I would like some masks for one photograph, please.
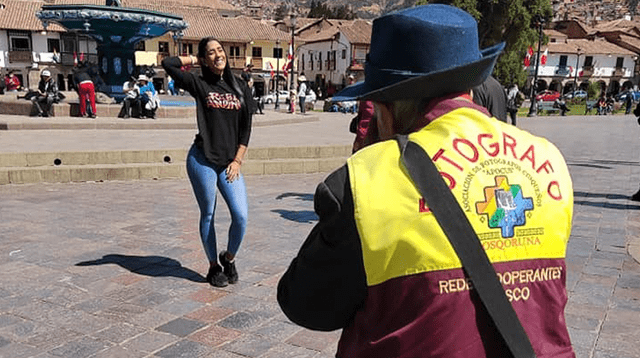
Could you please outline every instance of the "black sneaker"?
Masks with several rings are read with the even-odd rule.
[[[631,196],[631,200],[635,201],[640,202],[640,190]]]
[[[212,286],[219,287],[226,287],[229,283],[226,275],[222,271],[222,267],[218,265],[210,268],[208,273],[206,277],[207,282],[209,282]]]
[[[235,284],[238,280],[238,273],[234,261],[229,262],[226,257],[227,252],[226,250],[221,252],[220,251],[219,258],[221,264],[224,269],[224,273],[227,277],[230,284]]]

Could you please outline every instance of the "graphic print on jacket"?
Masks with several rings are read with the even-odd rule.
[[[210,92],[207,96],[207,107],[211,109],[218,109],[239,110],[241,106],[241,102],[234,94],[230,93],[222,93]]]
[[[573,189],[566,163],[557,148],[543,138],[536,137],[517,128],[489,118],[479,110],[463,107],[447,111],[425,127],[409,135],[409,139],[425,149],[454,194],[470,222],[495,269],[506,295],[521,321],[539,358],[575,358],[563,315],[567,300],[565,252],[571,229]],[[343,330],[337,356],[343,358],[370,358],[385,357],[404,358],[427,357],[432,358],[503,357],[501,341],[491,326],[457,255],[400,161],[400,151],[395,141],[385,141],[363,148],[347,160],[354,204],[354,217],[360,238],[367,285],[367,296],[350,325]]]

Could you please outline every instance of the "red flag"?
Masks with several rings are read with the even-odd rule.
[[[531,58],[533,54],[533,48],[530,46],[528,49],[524,59],[524,65],[525,67],[529,67],[531,63]]]
[[[540,60],[542,65],[545,65],[547,61],[548,51],[548,47],[546,50],[545,48],[545,52],[542,55]]]
[[[283,67],[282,69],[284,73],[284,76],[286,76],[288,75],[288,71],[292,69],[292,67],[293,61],[288,61]]]
[[[79,60],[81,62],[83,62],[85,58],[85,54],[84,53],[80,53]]]
[[[77,66],[78,64],[77,54],[74,50],[73,57],[74,66]]]

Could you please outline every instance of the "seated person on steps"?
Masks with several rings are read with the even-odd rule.
[[[133,77],[130,81],[126,81],[123,85],[123,91],[126,95],[124,99],[122,108],[118,117],[123,118],[128,118],[132,117],[136,118],[140,118],[142,110],[141,109],[140,89],[136,81]]]

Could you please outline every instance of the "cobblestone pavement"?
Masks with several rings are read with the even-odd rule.
[[[58,357],[197,357],[218,358],[333,357],[340,332],[314,332],[292,325],[281,312],[275,300],[275,285],[316,220],[312,200],[315,187],[327,174],[246,177],[251,209],[248,233],[238,256],[239,283],[217,290],[204,282],[207,264],[198,236],[198,210],[187,180],[18,185],[0,185],[0,357]],[[632,116],[599,117],[546,117],[520,120],[519,125],[548,138],[559,146],[567,159],[574,182],[575,196],[574,227],[567,255],[569,300],[566,316],[578,358],[640,357],[640,266],[626,251],[640,233],[640,205],[628,199],[640,184],[640,128]],[[216,225],[219,238],[224,236],[230,220],[225,204],[218,206]],[[226,247],[223,239],[218,247]]]

